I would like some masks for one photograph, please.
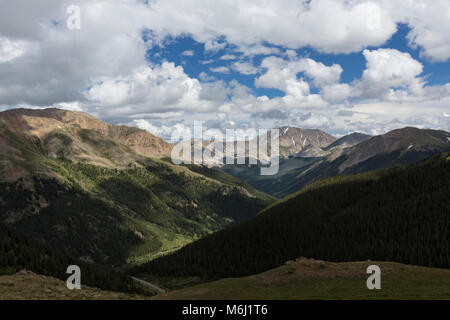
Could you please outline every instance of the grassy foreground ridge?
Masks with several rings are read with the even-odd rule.
[[[260,274],[239,278],[227,278],[155,296],[153,299],[219,300],[224,299],[290,300],[305,299],[363,299],[441,299],[446,300],[450,299],[450,270],[421,267],[388,262],[357,262],[333,263],[301,258],[269,271]],[[366,286],[367,275],[366,268],[373,264],[380,266],[381,272],[381,290],[368,290]]]

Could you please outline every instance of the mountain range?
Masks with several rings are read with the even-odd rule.
[[[272,201],[271,197],[224,173],[206,170],[199,172],[186,166],[175,166],[166,158],[170,153],[171,145],[145,131],[130,127],[110,125],[83,113],[55,109],[35,110],[17,109],[0,113],[0,220],[22,232],[84,261],[106,264],[121,264],[146,260],[165,252],[172,250],[232,223],[244,220],[254,215]]]
[[[319,143],[311,143],[303,148],[300,152],[280,160],[280,169],[277,175],[269,176],[258,176],[259,165],[245,166],[230,165],[219,169],[246,181],[258,189],[277,197],[281,198],[297,191],[319,179],[331,176],[363,172],[415,163],[437,153],[450,150],[450,133],[444,131],[412,128],[407,127],[376,136],[371,136],[355,133],[333,141],[325,147],[321,147]]]

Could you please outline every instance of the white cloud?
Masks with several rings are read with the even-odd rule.
[[[328,67],[321,63],[315,61],[311,59],[300,59],[297,63],[297,70],[305,73],[308,77],[312,79],[315,86],[320,87],[338,82],[343,71],[342,67],[338,64],[334,64]]]
[[[256,55],[267,55],[265,56],[272,55],[280,55],[282,54],[281,50],[275,47],[271,47],[263,45],[257,44],[252,45],[248,45],[244,44],[246,45],[242,45],[236,50],[239,52],[245,55],[246,56],[252,57]]]
[[[44,106],[59,103],[84,100],[83,92],[88,87],[105,79],[128,74],[130,70],[146,64],[145,57],[146,46],[141,37],[142,26],[148,18],[148,13],[143,4],[128,0],[118,2],[102,1],[80,1],[83,21],[81,30],[71,31],[66,28],[65,22],[68,16],[65,10],[70,1],[54,1],[46,0],[35,2],[18,0],[16,1],[2,1],[2,9],[0,13],[0,38],[8,40],[2,42],[2,57],[8,52],[8,60],[15,58],[9,63],[0,63],[0,100],[2,104],[11,105],[22,103],[39,106]]]
[[[234,70],[245,75],[250,75],[257,74],[260,70],[252,64],[248,62],[236,62],[232,64],[233,71]]]
[[[395,92],[407,94],[420,95],[423,93],[424,80],[419,77],[423,71],[423,65],[419,62],[412,58],[410,54],[393,49],[380,49],[376,50],[364,50],[363,54],[367,62],[366,68],[363,72],[362,80],[356,85],[357,95],[361,97],[370,98],[379,98],[386,95],[393,95]]]
[[[327,86],[326,86],[322,89],[321,94],[321,95],[324,99],[325,100],[329,102],[341,102],[345,100],[349,97],[351,96],[352,88],[347,84],[335,84]]]
[[[211,76],[204,72],[201,72],[199,75],[199,79],[203,81],[213,81],[216,79],[212,76]]]
[[[226,54],[222,56],[221,56],[220,60],[235,60],[237,57],[234,55],[230,54]]]
[[[220,67],[211,67],[210,70],[211,71],[215,73],[229,73],[230,71],[231,70],[227,67],[223,66],[218,66]]]
[[[389,8],[396,21],[406,23],[411,27],[408,38],[412,47],[420,47],[424,56],[434,61],[447,61],[450,57],[450,33],[447,31],[450,30],[450,1],[444,0],[419,0],[397,1],[390,1],[384,0],[385,5]]]
[[[185,50],[187,51],[183,51],[182,54],[184,56],[194,56],[194,51],[192,50]]]
[[[302,127],[311,128],[321,128],[328,127],[332,124],[332,120],[328,117],[324,115],[320,114],[311,114],[311,113],[306,116],[304,116],[297,120],[298,125]]]
[[[315,86],[320,87],[338,82],[343,71],[340,65],[335,64],[331,66],[326,66],[321,63],[308,58],[292,58],[289,60],[284,60],[278,57],[268,57],[263,60],[261,66],[267,70],[267,72],[256,80],[257,85],[259,86],[276,88],[282,90],[284,86],[283,83],[288,79],[296,79],[298,73],[302,73],[312,80]]]
[[[205,45],[204,46],[206,51],[216,52],[221,50],[225,48],[227,44],[225,43],[227,42],[221,42],[209,39],[205,41]]]
[[[104,106],[117,106],[126,102],[127,98],[132,94],[132,90],[133,84],[129,83],[125,81],[113,80],[107,80],[94,86],[86,93],[86,97],[90,100],[98,103]]]
[[[367,61],[367,68],[363,73],[363,81],[367,81],[369,83],[384,83],[386,87],[397,87],[411,84],[423,71],[423,67],[421,63],[413,59],[409,53],[405,53],[394,49],[379,49],[371,51],[369,50],[364,50],[363,54]]]
[[[283,104],[294,106],[327,107],[327,102],[323,100],[320,95],[310,93],[310,83],[306,80],[310,79],[315,86],[320,87],[337,83],[343,70],[339,65],[326,66],[311,59],[307,58],[293,58],[291,54],[291,59],[287,60],[277,57],[267,57],[261,62],[261,67],[267,71],[255,79],[255,86],[260,87],[277,89],[283,91],[286,95],[283,99]],[[303,77],[297,75],[302,72]]]
[[[191,129],[188,127],[181,123],[176,123],[170,126],[162,125],[155,125],[144,119],[134,119],[134,125],[139,128],[147,131],[154,135],[161,137],[168,141],[170,141],[172,137],[187,137],[191,136]]]
[[[149,24],[151,28],[161,34],[168,34],[175,36],[186,34],[191,34],[197,41],[204,42],[206,50],[217,49],[217,45],[210,44],[222,37],[229,43],[241,47],[259,46],[264,42],[291,48],[310,46],[325,52],[344,53],[358,51],[366,47],[379,45],[387,41],[396,30],[396,25],[387,9],[376,1],[356,0],[351,1],[329,0],[287,0],[259,2],[235,0],[217,1],[213,4],[207,0],[166,0],[151,2],[153,16]]]
[[[216,61],[212,59],[207,59],[209,60],[203,60],[199,61],[199,63],[204,65],[213,63],[214,62]]]
[[[85,95],[88,101],[87,108],[100,112],[104,115],[123,115],[134,116],[138,114],[149,113],[156,113],[185,110],[203,112],[215,109],[220,102],[213,99],[206,99],[209,91],[213,89],[206,84],[202,86],[198,80],[191,78],[185,74],[183,68],[172,63],[164,62],[160,65],[138,67],[130,76],[112,78],[102,81],[85,92]],[[218,91],[214,88],[217,91],[215,96],[220,98]]]
[[[11,40],[7,38],[1,38],[0,36],[0,63],[7,62],[11,61],[23,55],[27,49],[31,45],[23,41],[19,41]]]
[[[327,101],[332,103],[341,102],[349,98],[370,99],[403,103],[404,102],[420,102],[426,100],[430,100],[439,99],[450,96],[450,85],[438,86],[426,86],[425,78],[422,76],[423,70],[423,64],[412,58],[410,54],[393,49],[378,49],[376,50],[364,50],[363,54],[366,60],[366,67],[363,71],[362,78],[350,84],[340,83],[336,83],[324,86],[321,91],[321,96]]]

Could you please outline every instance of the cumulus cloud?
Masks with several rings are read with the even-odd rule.
[[[304,0],[293,0],[269,1],[264,3],[238,0],[212,2],[205,0],[163,0],[149,3],[154,15],[150,23],[151,28],[159,33],[175,36],[188,33],[192,35],[198,41],[206,43],[206,50],[217,47],[208,43],[212,41],[217,41],[219,37],[224,37],[228,43],[238,46],[245,46],[260,45],[265,42],[292,48],[310,46],[329,53],[345,53],[357,51],[369,46],[379,45],[387,41],[396,30],[396,25],[387,9],[376,1]],[[173,13],[183,11],[183,15]]]
[[[183,51],[182,54],[184,56],[194,56],[194,51],[192,50],[185,50],[187,51]]]
[[[287,60],[277,57],[268,57],[262,61],[261,66],[265,71],[262,75],[255,79],[255,86],[258,87],[277,89],[283,91],[286,95],[283,99],[283,104],[292,105],[314,107],[325,107],[327,104],[320,95],[311,93],[311,87],[308,81],[309,78],[314,86],[322,87],[328,84],[333,84],[339,81],[343,69],[338,65],[326,66],[311,59],[307,58],[294,58]],[[303,77],[297,75],[301,73]]]
[[[222,56],[221,56],[220,60],[235,60],[237,57],[235,55],[231,54],[226,54]]]
[[[368,99],[377,99],[382,101],[401,102],[420,102],[426,100],[440,99],[449,96],[448,85],[438,86],[428,86],[423,75],[423,67],[422,63],[412,58],[410,54],[393,49],[366,50],[362,52],[366,60],[366,67],[363,71],[362,77],[350,84],[342,83],[336,83],[324,86],[321,91],[321,96],[327,101],[332,103],[341,102],[349,98]]]
[[[13,60],[21,56],[24,52],[28,50],[29,44],[24,41],[19,41],[13,40],[6,38],[0,38],[0,63],[8,62]]]
[[[284,91],[286,81],[291,82],[291,83],[297,79],[297,74],[302,73],[307,77],[310,78],[315,86],[320,87],[338,82],[343,71],[340,65],[334,64],[331,66],[326,66],[321,63],[308,58],[295,58],[288,61],[278,57],[270,57],[264,59],[261,66],[268,71],[256,80],[256,84],[260,86],[279,89]]]
[[[342,67],[338,64],[334,64],[331,66],[325,66],[324,64],[315,61],[311,59],[301,59],[294,62],[296,66],[300,72],[304,72],[313,82],[317,87],[321,87],[338,82],[343,71]]]
[[[221,50],[225,48],[227,44],[226,42],[220,42],[213,39],[209,39],[204,41],[199,40],[202,42],[204,42],[204,45],[205,51],[210,52],[216,52]],[[175,32],[176,36],[178,36],[177,32],[176,34]],[[169,32],[170,34],[170,31]]]
[[[199,79],[203,81],[214,81],[215,79],[215,77],[209,75],[205,72],[202,71],[199,75]]]
[[[211,67],[210,70],[211,71],[215,73],[229,73],[230,71],[231,70],[227,67],[223,66],[218,66],[220,67]]]
[[[0,63],[0,100],[2,104],[11,105],[22,103],[39,106],[44,106],[59,103],[83,100],[83,90],[102,79],[126,74],[137,67],[146,64],[145,57],[146,46],[140,35],[146,16],[144,5],[133,1],[123,1],[115,3],[108,1],[80,1],[83,15],[83,22],[81,30],[69,31],[64,23],[68,17],[66,11],[69,1],[51,1],[47,0],[36,2],[20,1],[2,1],[2,9],[0,13],[0,37],[2,41],[1,55],[5,61],[5,52],[8,52],[8,59],[13,61]]]
[[[391,88],[399,88],[413,92],[418,94],[423,86],[423,80],[418,77],[423,71],[423,65],[419,62],[412,58],[410,54],[391,49],[379,49],[374,51],[364,50],[363,54],[367,62],[367,66],[363,73],[362,80],[360,86],[362,91],[361,95],[370,98],[378,97]]]
[[[323,99],[329,102],[341,102],[345,100],[351,96],[352,89],[350,85],[346,84],[343,84],[339,83],[341,84],[336,84],[325,86],[321,91],[321,95]]]
[[[257,74],[260,70],[252,64],[248,62],[236,62],[232,64],[232,69],[242,74],[247,75],[252,75]]]
[[[450,2],[445,0],[436,0],[432,1],[426,0],[390,1],[385,0],[384,4],[392,14],[396,21],[408,24],[411,29],[408,36],[410,46],[414,48],[420,48],[424,56],[434,61],[447,61],[450,57],[450,33],[447,31],[450,30]]]
[[[185,110],[196,111],[201,112],[215,109],[215,100],[204,98],[210,96],[218,97],[217,89],[206,85],[202,86],[198,80],[190,77],[185,73],[182,67],[169,62],[164,62],[160,65],[138,67],[132,74],[126,77],[117,77],[103,81],[86,90],[85,95],[86,99],[91,102],[93,110],[100,111],[106,115],[115,114],[134,116],[134,114],[156,112],[163,112]],[[209,90],[215,90],[215,95],[208,95]]]
[[[199,63],[203,65],[205,65],[213,63],[215,60],[211,59],[207,59],[209,60],[200,60]]]
[[[170,142],[173,136],[176,139],[180,137],[190,137],[192,132],[190,127],[187,126],[182,123],[176,123],[170,126],[153,124],[148,121],[144,119],[134,119],[134,125],[139,128],[147,131],[154,135],[161,137]]]

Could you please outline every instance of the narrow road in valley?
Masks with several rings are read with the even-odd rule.
[[[166,293],[169,292],[165,289],[163,289],[151,283],[141,279],[133,277],[130,277],[134,280],[145,286],[149,287],[159,292],[160,293]]]

